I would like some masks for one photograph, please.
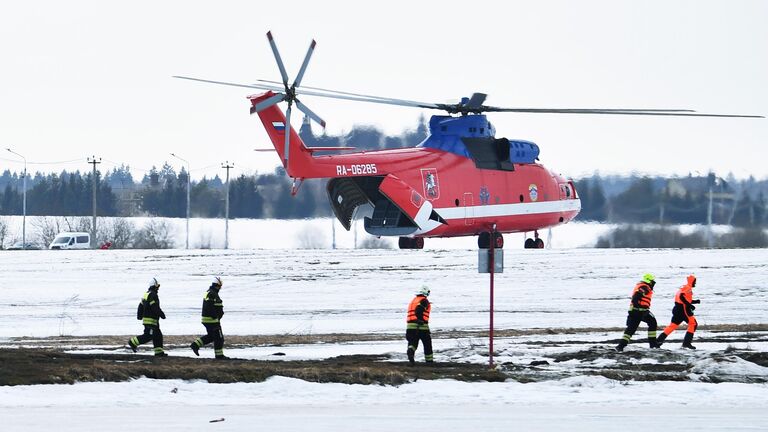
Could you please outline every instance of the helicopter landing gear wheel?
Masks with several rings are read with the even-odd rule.
[[[534,238],[528,238],[525,240],[524,247],[526,249],[543,249],[545,245],[542,239],[540,238],[537,229],[534,232]]]
[[[494,248],[503,248],[504,244],[502,233],[498,232],[494,232],[492,237],[490,232],[481,232],[478,236],[478,248],[483,249],[490,249],[491,243],[491,238],[493,238],[494,244]]]
[[[500,249],[503,248],[504,244],[504,240],[502,234],[499,232],[494,232],[493,234],[494,248]]]
[[[478,236],[478,248],[483,249],[489,249],[490,247],[490,233],[488,232],[481,232]]]
[[[407,237],[400,237],[398,243],[400,249],[423,249],[424,245],[424,238],[422,237],[411,238]]]

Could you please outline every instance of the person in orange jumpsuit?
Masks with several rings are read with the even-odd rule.
[[[697,278],[693,275],[688,275],[686,284],[679,288],[675,296],[675,304],[672,310],[672,317],[671,322],[664,330],[657,340],[659,347],[673,331],[684,321],[688,324],[687,331],[683,341],[682,347],[689,349],[696,349],[691,343],[698,324],[693,312],[695,308],[694,304],[700,304],[700,299],[693,300],[692,288],[696,286]]]
[[[653,288],[655,285],[655,277],[648,273],[643,275],[642,279],[634,288],[626,322],[626,328],[622,338],[619,343],[614,349],[620,353],[627,345],[641,322],[645,322],[648,327],[648,340],[650,348],[658,348],[656,340],[657,322],[650,309],[653,292]]]

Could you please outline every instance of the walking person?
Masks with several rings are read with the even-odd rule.
[[[220,277],[214,277],[210,287],[204,296],[202,308],[202,323],[205,327],[206,331],[206,335],[198,338],[191,343],[190,347],[195,354],[199,357],[199,349],[213,341],[215,356],[216,359],[228,359],[223,352],[223,347],[224,339],[220,321],[224,314],[223,303],[219,293],[223,283]]]
[[[431,308],[431,304],[427,298],[430,294],[429,288],[423,285],[409,305],[407,315],[407,323],[406,338],[408,343],[407,354],[410,365],[415,365],[415,353],[418,347],[420,340],[423,344],[424,348],[425,361],[429,363],[433,362],[432,341],[429,326],[429,320]]]
[[[616,351],[621,352],[627,345],[641,322],[645,322],[648,327],[648,340],[650,348],[659,348],[656,340],[657,322],[654,316],[650,310],[653,291],[655,284],[655,277],[648,273],[643,275],[642,279],[634,288],[626,322],[626,327],[622,339],[616,347]]]
[[[138,306],[137,313],[137,319],[141,319],[144,326],[144,334],[132,337],[128,343],[133,352],[137,352],[138,346],[152,340],[154,348],[154,355],[160,357],[167,356],[163,348],[163,335],[159,326],[159,319],[165,319],[166,317],[160,306],[158,294],[160,284],[154,276],[150,281],[148,290],[144,295]]]
[[[687,283],[679,288],[675,296],[675,304],[672,310],[672,317],[671,322],[664,330],[657,340],[658,345],[661,346],[669,335],[684,321],[688,324],[687,331],[683,341],[682,347],[693,350],[696,349],[692,344],[693,337],[698,324],[693,312],[695,308],[694,304],[700,304],[700,299],[693,300],[692,288],[696,286],[697,278],[693,275],[688,275],[686,281]]]

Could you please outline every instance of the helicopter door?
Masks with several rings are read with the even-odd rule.
[[[474,206],[473,193],[468,192],[463,194],[463,203],[465,210],[465,225],[474,225]]]

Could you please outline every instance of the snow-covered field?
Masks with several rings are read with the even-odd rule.
[[[694,364],[689,382],[613,380],[578,371],[610,367],[615,358],[559,361],[554,371],[568,377],[531,383],[466,383],[447,380],[414,382],[395,387],[311,383],[277,376],[260,383],[221,384],[143,379],[120,383],[0,387],[0,411],[4,430],[124,430],[128,429],[195,430],[206,428],[225,430],[338,430],[344,428],[387,431],[416,427],[438,430],[614,430],[669,429],[683,426],[707,430],[761,430],[768,426],[767,368],[734,357],[716,363],[713,355],[734,348],[764,352],[768,350],[765,332],[748,337],[745,342],[719,343],[706,326],[768,323],[768,250],[683,250],[505,249],[505,272],[496,276],[495,328],[529,331],[525,336],[500,338],[496,343],[497,361],[511,366],[562,357],[591,345],[607,351],[623,326],[630,292],[641,274],[652,271],[658,279],[652,308],[662,326],[669,322],[673,294],[689,272],[700,278],[694,294],[703,300],[696,312],[703,329],[697,333],[699,350],[694,353],[679,352],[680,329],[660,354],[638,344],[629,346],[627,361],[645,364],[685,361]],[[431,326],[435,334],[436,361],[487,362],[486,338],[439,338],[440,332],[481,330],[488,327],[488,275],[477,274],[477,250],[446,248],[421,251],[379,250],[292,250],[278,249],[125,251],[10,251],[0,253],[0,349],[10,349],[47,336],[68,336],[74,353],[118,348],[89,346],[86,336],[136,334],[142,330],[134,311],[150,277],[159,277],[161,305],[169,318],[160,323],[166,335],[194,335],[204,330],[198,320],[201,300],[213,273],[224,277],[225,335],[292,335],[338,333],[387,334],[404,332],[405,308],[414,290],[424,284],[431,286],[433,306]],[[404,359],[405,342],[378,341],[279,347],[287,359],[315,359],[353,353],[370,354],[391,353],[394,360]],[[231,357],[268,359],[277,348],[259,346],[226,350]],[[745,382],[708,383],[706,377],[714,373],[746,376]],[[170,355],[191,355],[181,346],[170,349]],[[646,327],[642,325],[634,340],[643,340]],[[545,330],[575,328],[578,334]]]

